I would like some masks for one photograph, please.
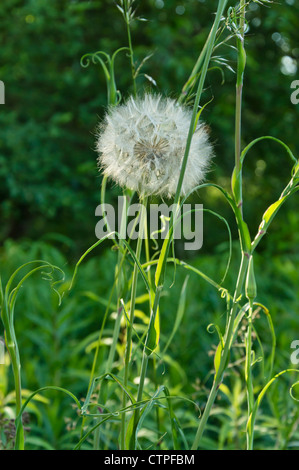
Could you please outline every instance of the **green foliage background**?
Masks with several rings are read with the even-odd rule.
[[[126,34],[122,19],[113,1],[39,0],[2,0],[0,7],[0,78],[6,85],[6,104],[0,108],[0,205],[1,273],[5,278],[20,264],[34,258],[44,258],[61,266],[70,277],[73,263],[94,240],[95,208],[99,204],[101,177],[97,170],[94,148],[95,128],[105,109],[107,93],[101,67],[81,68],[80,59],[85,53],[103,50],[111,54],[126,43]],[[104,308],[86,294],[86,290],[104,298],[112,282],[115,257],[106,243],[104,250],[86,263],[80,272],[80,283],[60,310],[55,299],[41,280],[32,282],[22,296],[22,307],[17,315],[17,326],[24,365],[24,387],[33,389],[52,383],[71,388],[73,392],[85,395],[93,353],[84,349],[94,340]],[[269,9],[253,3],[248,15],[250,29],[246,39],[248,59],[245,80],[243,126],[244,145],[259,136],[270,135],[284,140],[297,156],[299,151],[298,123],[299,107],[290,103],[290,83],[299,77],[298,63],[299,53],[299,1],[283,0]],[[157,82],[157,91],[173,96],[178,95],[192,68],[209,30],[217,2],[213,0],[164,1],[144,0],[139,2],[138,13],[149,21],[134,23],[132,33],[137,62],[153,52],[142,70]],[[298,302],[299,224],[298,197],[288,203],[271,228],[271,234],[261,243],[257,273],[260,283],[260,300],[270,307],[278,339],[275,370],[289,366],[290,342],[299,338]],[[223,323],[224,306],[217,293],[193,278],[188,285],[191,293],[181,331],[171,349],[172,365],[168,364],[166,379],[173,388],[180,382],[179,392],[193,394],[195,399],[204,401],[204,391],[195,377],[206,380],[214,359],[207,355],[217,340],[205,330],[210,323]],[[235,74],[224,68],[225,83],[219,70],[209,71],[204,101],[213,100],[202,116],[210,126],[216,154],[209,179],[229,187],[234,161],[234,138]],[[256,230],[264,210],[279,194],[289,177],[290,169],[283,151],[272,142],[266,140],[251,151],[245,174],[245,213],[252,231]],[[39,407],[43,418],[33,426],[32,447],[66,447],[64,413],[72,415],[68,404],[53,397],[52,407]],[[227,236],[221,224],[206,215],[204,246],[200,253],[192,256],[192,263],[213,277],[219,277],[219,266],[225,271]],[[285,424],[277,411],[292,406],[291,413],[297,413],[296,405],[288,405],[288,382],[263,411],[275,416],[268,424],[269,434],[260,445],[275,446],[272,430],[281,423],[281,442],[288,446],[288,412],[284,410]],[[222,441],[215,429],[211,428],[210,438],[206,440],[206,447],[230,446],[243,437],[238,411],[238,399],[230,407],[232,424]],[[129,96],[131,84],[129,60],[124,53],[117,58],[117,84],[123,96]],[[230,211],[213,191],[208,190],[195,197],[206,207],[222,214],[234,226]],[[162,332],[166,339],[171,319],[176,312],[177,300],[169,289],[166,317],[162,318]],[[235,68],[235,52],[224,47],[220,52]],[[138,82],[141,90],[151,86],[144,76]],[[109,197],[113,202],[118,194],[117,188],[110,186]],[[238,371],[232,371],[231,387],[237,387]],[[261,321],[261,331],[267,348],[267,327]],[[294,70],[284,68],[286,55]],[[231,270],[229,282],[233,283],[235,263]],[[43,441],[41,422],[48,437]],[[183,283],[183,274],[178,274],[178,285]],[[111,324],[105,335],[111,334]]]
[[[94,148],[94,130],[106,106],[106,92],[104,78],[99,66],[85,69],[80,66],[80,59],[83,54],[101,49],[110,53],[126,43],[126,32],[113,1],[99,1],[33,0],[24,2],[3,0],[0,7],[0,28],[1,44],[0,77],[6,85],[6,105],[1,108],[0,139],[1,237],[26,237],[37,239],[49,232],[63,233],[81,246],[81,240],[93,241],[94,211],[99,199],[100,178],[96,168]],[[297,77],[281,73],[281,61],[284,56],[291,56],[296,62],[299,56],[298,35],[298,19],[299,7],[296,1],[289,5],[284,1],[270,9],[253,4],[255,8],[248,15],[250,30],[247,38],[248,62],[245,80],[243,130],[244,144],[258,136],[270,134],[287,141],[296,154],[299,145],[295,130],[299,108],[290,103],[290,83]],[[156,80],[158,91],[177,96],[193,66],[210,27],[216,2],[192,0],[187,2],[167,1],[162,9],[159,2],[146,0],[139,3],[138,11],[148,22],[135,22],[133,26],[133,39],[138,63],[151,52],[155,55],[145,64],[144,71]],[[234,74],[225,69],[225,83],[221,85],[222,78],[219,71],[210,71],[205,96],[206,100],[215,98],[204,114],[204,118],[211,127],[211,138],[215,142],[216,158],[209,178],[214,181],[226,179],[228,184],[233,165],[234,95]],[[280,190],[288,176],[289,168],[284,162],[283,151],[276,148],[275,143],[261,143],[252,154],[248,167],[246,188],[248,218],[255,226],[264,208]],[[117,75],[118,87],[126,97],[130,89],[130,70],[127,56],[117,58]],[[205,247],[210,249],[221,240],[221,236],[208,230]],[[220,51],[234,69],[235,54],[227,48]],[[176,13],[177,5],[186,7],[183,16]],[[142,77],[139,82],[140,87],[148,85]],[[210,196],[203,199],[210,205]]]

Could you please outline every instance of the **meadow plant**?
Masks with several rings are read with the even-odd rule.
[[[116,448],[133,450],[142,448],[140,441],[145,419],[150,415],[154,421],[157,433],[153,447],[158,447],[163,439],[160,427],[161,413],[167,412],[170,425],[173,449],[199,449],[219,390],[226,390],[223,380],[229,368],[231,351],[242,324],[246,323],[244,372],[248,411],[244,428],[247,438],[247,449],[253,449],[255,422],[260,403],[268,390],[278,377],[293,370],[284,370],[276,374],[270,369],[261,389],[256,388],[252,371],[255,363],[253,350],[254,320],[257,310],[265,313],[269,322],[271,333],[275,336],[269,310],[257,301],[258,287],[255,279],[254,264],[255,250],[266,233],[273,219],[282,206],[299,188],[299,162],[285,143],[271,136],[258,137],[242,149],[241,127],[243,81],[246,64],[245,38],[247,29],[246,8],[250,2],[242,0],[233,8],[228,0],[219,0],[211,31],[194,67],[177,99],[139,88],[138,80],[147,57],[138,66],[135,59],[131,29],[132,21],[146,21],[136,16],[135,0],[120,0],[117,6],[125,21],[128,43],[111,56],[102,51],[87,54],[80,60],[83,67],[98,63],[103,69],[107,84],[107,113],[97,129],[96,146],[100,171],[104,174],[101,191],[101,202],[105,205],[108,179],[121,187],[127,202],[121,215],[121,227],[126,227],[128,222],[127,206],[138,196],[146,208],[152,196],[169,198],[173,204],[167,235],[158,251],[151,255],[146,211],[141,210],[136,221],[140,235],[134,249],[130,240],[123,240],[116,231],[110,231],[85,252],[77,263],[70,289],[73,285],[80,265],[89,253],[109,239],[118,253],[113,285],[107,301],[105,313],[96,343],[94,358],[85,400],[83,406],[72,393],[59,387],[48,387],[67,394],[75,401],[81,419],[81,433],[75,449],[81,449],[92,437],[94,449]],[[163,360],[166,349],[175,336],[185,312],[188,276],[183,286],[173,332],[165,349],[160,349],[160,317],[164,316],[160,305],[165,287],[166,274],[168,266],[181,267],[210,283],[226,301],[227,309],[226,324],[224,332],[216,325],[219,340],[214,359],[213,383],[202,414],[190,397],[171,395],[166,385],[157,385],[157,367]],[[238,229],[241,261],[233,293],[196,268],[175,256],[174,233],[176,224],[181,223],[180,210],[189,196],[203,188],[212,188],[220,193],[233,211]],[[207,128],[201,120],[201,115],[208,103],[203,106],[202,97],[207,74],[213,60],[224,66],[228,66],[225,60],[215,55],[215,50],[226,43],[235,48],[237,59],[236,82],[235,137],[234,169],[231,180],[231,192],[216,184],[204,182],[211,159],[214,155]],[[256,236],[252,238],[243,213],[242,177],[244,161],[251,148],[266,138],[283,147],[293,166],[290,179],[278,200],[265,210]],[[24,449],[24,436],[21,416],[30,400],[44,389],[37,390],[22,403],[20,377],[20,363],[13,325],[13,308],[19,285],[12,291],[10,279],[5,292],[1,291],[1,314],[5,329],[7,347],[11,356],[16,388],[16,449]],[[128,54],[132,77],[132,94],[125,100],[116,85],[115,58],[121,52]],[[194,405],[194,419],[198,425],[191,442],[186,437],[173,408],[174,400],[181,400]],[[98,376],[99,354],[105,327],[113,303],[116,314],[107,360],[100,367],[102,374]],[[137,304],[148,303],[149,316],[144,320],[145,328],[139,329],[136,320],[141,314]],[[111,410],[111,390],[118,390],[119,403]],[[36,269],[59,269],[52,266],[41,264]],[[120,350],[121,362],[115,367],[116,353]],[[153,88],[156,82],[153,78],[144,74]],[[254,1],[269,6],[269,0]],[[144,288],[144,294],[139,294],[141,283]],[[220,214],[212,214],[217,217],[225,221]],[[113,434],[108,443],[106,437]],[[217,165],[217,151],[214,161]],[[112,427],[116,432],[111,434]]]

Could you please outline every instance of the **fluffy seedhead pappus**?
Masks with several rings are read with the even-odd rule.
[[[179,104],[171,98],[164,98],[159,95],[148,95],[136,98],[130,97],[126,103],[109,109],[103,121],[99,126],[97,136],[96,149],[99,154],[98,162],[101,170],[115,182],[121,186],[137,191],[140,195],[156,195],[170,197],[175,194],[178,182],[192,115],[192,111],[185,106]],[[192,141],[187,165],[181,192],[185,196],[204,180],[208,168],[213,154],[206,127],[202,122],[198,122]]]

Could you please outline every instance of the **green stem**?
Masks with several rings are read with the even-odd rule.
[[[129,375],[131,351],[132,345],[133,327],[135,308],[136,297],[137,289],[138,271],[138,267],[135,262],[134,267],[131,291],[130,311],[129,324],[127,330],[127,334],[125,356],[125,360],[124,373],[123,384],[125,390],[127,388]],[[135,254],[138,261],[140,260],[142,246],[144,225],[144,221],[146,216],[147,198],[141,198],[141,204],[145,207],[141,207],[140,219],[140,223],[139,225],[140,229],[137,241],[136,253]],[[125,448],[125,436],[126,416],[123,412],[121,422],[121,433],[120,446],[123,451]],[[127,396],[124,390],[122,400],[122,407],[125,408],[127,399]]]
[[[110,348],[108,357],[107,361],[105,365],[105,373],[111,372],[112,368],[118,341],[120,330],[122,315],[122,309],[119,305],[119,298],[118,300],[117,317],[115,321],[113,335],[112,343]],[[102,404],[106,403],[108,392],[108,381],[103,381],[101,385],[99,396],[99,403]],[[100,442],[100,438],[101,430],[98,426],[95,431],[94,438],[94,450],[99,450]],[[98,420],[101,421],[102,417]]]
[[[136,73],[134,57],[134,52],[133,48],[132,41],[130,26],[130,21],[128,9],[128,4],[127,0],[124,1],[125,20],[127,28],[128,46],[129,46],[130,54],[131,71],[132,75],[133,85],[134,96],[138,95],[137,94],[136,77]]]
[[[237,38],[238,52],[238,65],[236,91],[236,110],[235,133],[235,177],[237,174],[238,190],[233,190],[237,205],[237,211],[240,211],[240,214],[236,213],[241,237],[244,228],[242,222],[242,167],[240,159],[241,151],[241,122],[242,100],[242,93],[244,72],[246,63],[246,54],[244,44],[246,4],[246,0],[241,0],[240,5],[241,10],[240,23],[239,25],[241,38]],[[238,308],[238,300],[241,295],[248,267],[249,257],[248,253],[242,252],[242,258],[234,296],[233,305],[230,314],[224,341],[225,341],[220,363],[204,412],[200,421],[196,436],[192,448],[194,450],[198,448],[202,436],[213,405],[227,365],[229,353],[234,332],[234,323]]]
[[[110,309],[111,304],[115,288],[116,288],[117,282],[118,274],[116,274],[117,277],[115,278],[114,283],[111,290],[107,305],[105,311],[104,316],[99,333],[97,341],[97,344],[94,355],[93,360],[92,366],[89,378],[88,390],[87,393],[88,393],[93,382],[93,381],[95,374],[98,358],[101,341],[106,323]],[[83,436],[85,423],[87,418],[84,416],[82,420],[81,426],[80,437],[81,439]],[[121,268],[122,262],[119,268],[120,270]]]
[[[242,213],[242,176],[241,172],[242,168],[241,159],[241,142],[242,110],[242,100],[243,88],[244,74],[246,63],[246,53],[244,45],[245,31],[246,0],[241,0],[240,5],[239,35],[237,37],[237,48],[238,54],[237,63],[238,61],[237,69],[236,92],[235,121],[235,171],[238,178],[238,190],[233,192],[237,195],[236,202]]]
[[[176,193],[175,197],[174,204],[178,204],[181,192],[184,177],[188,159],[192,139],[194,132],[194,128],[197,116],[200,101],[209,65],[213,50],[217,32],[222,16],[222,15],[227,3],[227,0],[219,0],[218,6],[215,19],[208,39],[208,43],[206,47],[206,52],[197,91],[188,135],[186,147],[179,179]]]
[[[146,264],[148,264],[147,274],[148,276],[148,280],[150,288],[152,288],[152,283],[150,265],[150,249],[149,244],[150,234],[149,234],[147,221],[145,218],[145,246]],[[158,388],[157,373],[157,361],[155,355],[153,358],[153,381],[156,389]],[[157,433],[159,439],[160,437],[160,408],[156,406]],[[149,307],[151,311],[151,299],[149,299]]]
[[[186,100],[187,97],[193,88],[197,80],[200,68],[202,65],[207,49],[210,39],[211,31],[201,52],[193,69],[190,75],[190,76],[185,84],[179,97],[178,102],[181,103]]]
[[[142,401],[144,386],[146,375],[151,346],[151,332],[152,332],[158,310],[162,288],[158,287],[155,295],[154,304],[151,310],[151,314],[146,338],[143,351],[141,369],[137,397],[137,402]],[[140,415],[140,410],[138,407],[134,412],[134,418],[133,431],[132,436],[133,442],[131,442],[130,448],[135,448],[135,434],[139,419]]]
[[[21,410],[22,406],[22,398],[21,375],[21,367],[20,363],[17,359],[12,356],[11,351],[10,354],[10,358],[11,356],[14,378],[15,382],[16,400],[16,416],[18,416]],[[24,443],[25,445],[24,438],[24,431],[22,421],[22,417],[20,423],[20,424],[18,432],[18,436],[16,450],[24,450]]]
[[[252,354],[252,316],[253,310],[252,301],[250,301],[250,305],[248,317],[248,323],[246,339],[246,350],[245,373],[245,377],[247,388],[248,413],[248,420],[253,410],[254,404],[254,398],[252,376],[251,358]],[[246,433],[247,439],[247,450],[252,450],[253,446],[253,427],[252,432],[248,426]]]
[[[247,389],[248,417],[248,423],[253,411],[255,403],[254,391],[253,387],[252,366],[252,337],[253,307],[255,299],[257,295],[257,286],[254,271],[254,259],[252,254],[249,261],[248,271],[246,280],[245,291],[246,296],[249,302],[248,321],[247,333],[245,340],[246,349],[245,372],[245,378]],[[246,432],[247,442],[247,450],[252,450],[253,442],[254,426],[247,426]]]
[[[174,205],[177,209],[172,211],[168,236],[166,240],[167,245],[163,254],[162,267],[156,279],[156,290],[153,308],[152,309],[148,333],[152,330],[151,326],[155,320],[158,309],[161,294],[164,284],[164,280],[168,254],[170,246],[175,221],[177,217],[181,192],[190,149],[200,101],[214,45],[218,28],[225,8],[227,4],[227,0],[219,0],[215,19],[207,42],[205,56],[199,81],[189,129],[184,156],[182,164],[174,201]],[[148,358],[146,358],[149,348],[148,349],[150,338],[148,334],[147,337],[143,353],[142,365],[138,393],[138,397],[142,396],[144,384],[144,380],[147,368]],[[136,410],[134,414],[134,432],[138,422],[140,411]],[[124,435],[122,438],[122,443],[124,446]],[[124,424],[122,427],[124,432]]]
[[[15,339],[14,329],[11,333],[10,328],[14,327],[9,327],[5,332],[7,349],[11,360],[13,372],[16,398],[16,416],[18,416],[21,410],[22,406],[22,397],[21,374],[21,365],[19,355],[18,347]],[[25,446],[24,437],[24,431],[22,422],[22,418],[18,430],[18,434],[16,437],[16,441],[15,450],[24,450],[24,444]]]
[[[148,363],[148,355],[143,352],[141,368],[141,372],[140,374],[138,391],[137,396],[137,402],[141,402],[142,401],[144,385],[145,381]],[[136,426],[137,426],[139,418],[140,413],[140,409],[138,407],[135,411],[134,426],[134,430]]]
[[[22,407],[22,396],[21,373],[21,365],[18,347],[14,329],[13,318],[13,312],[8,305],[8,300],[3,298],[3,294],[1,290],[1,318],[4,326],[5,338],[6,347],[10,357],[11,361],[14,379],[14,384],[16,399],[16,417],[19,415]],[[25,443],[24,440],[24,431],[22,422],[21,418],[16,437],[15,450],[24,450]]]
[[[112,344],[110,348],[108,358],[105,367],[105,373],[111,372],[117,346],[117,342],[119,337],[122,315],[122,308],[120,305],[120,299],[122,295],[124,295],[123,289],[122,268],[126,255],[121,249],[123,245],[122,240],[119,240],[118,260],[115,272],[115,279],[105,314],[104,319],[100,333],[93,365],[93,371],[91,376],[91,382],[94,376],[95,367],[104,328],[112,299],[114,289],[116,286],[117,294],[117,317],[115,321],[114,327]],[[120,233],[123,233],[127,225],[127,208],[125,203],[122,210],[121,219]],[[107,393],[108,383],[104,381],[101,386],[99,397],[100,403],[105,403],[107,398]],[[99,449],[100,439],[100,427],[97,427],[95,432],[94,441],[94,448],[95,450]],[[102,204],[105,199],[105,195],[103,192],[102,197]],[[107,228],[108,226],[108,220],[107,222]],[[89,389],[91,385],[90,381]]]
[[[194,442],[192,446],[192,450],[197,450],[211,411],[213,405],[227,365],[228,357],[234,332],[234,323],[238,308],[238,301],[242,291],[248,267],[248,258],[243,252],[240,267],[239,274],[234,295],[233,304],[230,312],[226,334],[224,338],[224,346],[219,367],[214,379],[213,385],[210,392],[206,406],[200,421]]]
[[[206,51],[196,95],[187,139],[186,146],[177,187],[174,199],[174,204],[175,210],[172,211],[169,226],[169,231],[166,241],[167,245],[163,255],[162,267],[156,279],[156,285],[163,289],[166,266],[166,259],[167,259],[172,238],[174,226],[179,212],[179,202],[188,159],[196,121],[198,112],[198,109],[205,81],[215,41],[218,28],[225,8],[227,4],[227,0],[219,0],[215,19],[210,33],[208,42],[206,46]]]

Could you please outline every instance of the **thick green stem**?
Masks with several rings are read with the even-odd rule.
[[[233,190],[236,198],[236,202],[242,213],[242,206],[243,202],[242,193],[242,174],[241,156],[241,147],[242,105],[243,84],[245,67],[246,65],[246,53],[244,45],[245,29],[246,2],[245,0],[241,0],[240,5],[239,33],[237,37],[238,62],[237,69],[236,92],[235,122],[235,173],[238,181],[237,186]]]
[[[255,402],[253,383],[252,370],[252,335],[253,309],[254,301],[257,295],[257,286],[254,271],[254,260],[252,254],[249,261],[248,271],[246,280],[245,291],[246,296],[249,302],[248,321],[247,333],[245,339],[246,349],[245,372],[245,377],[247,389],[248,415],[248,422],[253,411]],[[247,442],[247,450],[252,450],[253,442],[254,426],[252,427],[248,426],[246,430]]]
[[[241,147],[241,118],[242,98],[242,94],[243,82],[236,87],[236,99],[235,120],[235,137],[236,135],[235,142],[235,161],[236,169],[239,173],[240,169],[241,163],[240,163]]]
[[[14,379],[14,386],[16,398],[16,416],[18,416],[21,410],[22,406],[22,396],[21,373],[21,365],[18,347],[14,329],[13,318],[13,312],[8,306],[9,302],[5,298],[4,300],[2,289],[1,292],[1,318],[4,326],[6,347],[9,354],[12,366]],[[24,450],[24,431],[22,422],[22,418],[20,423],[16,437],[15,450]]]
[[[252,312],[253,314],[252,302],[250,302],[250,306],[248,316],[248,324],[246,338],[246,350],[245,373],[245,377],[247,388],[248,413],[248,420],[253,410],[254,404],[254,398],[252,376],[251,358],[252,356]],[[250,429],[248,428],[246,433],[247,437],[247,450],[252,450],[253,440],[253,432],[250,432]]]

